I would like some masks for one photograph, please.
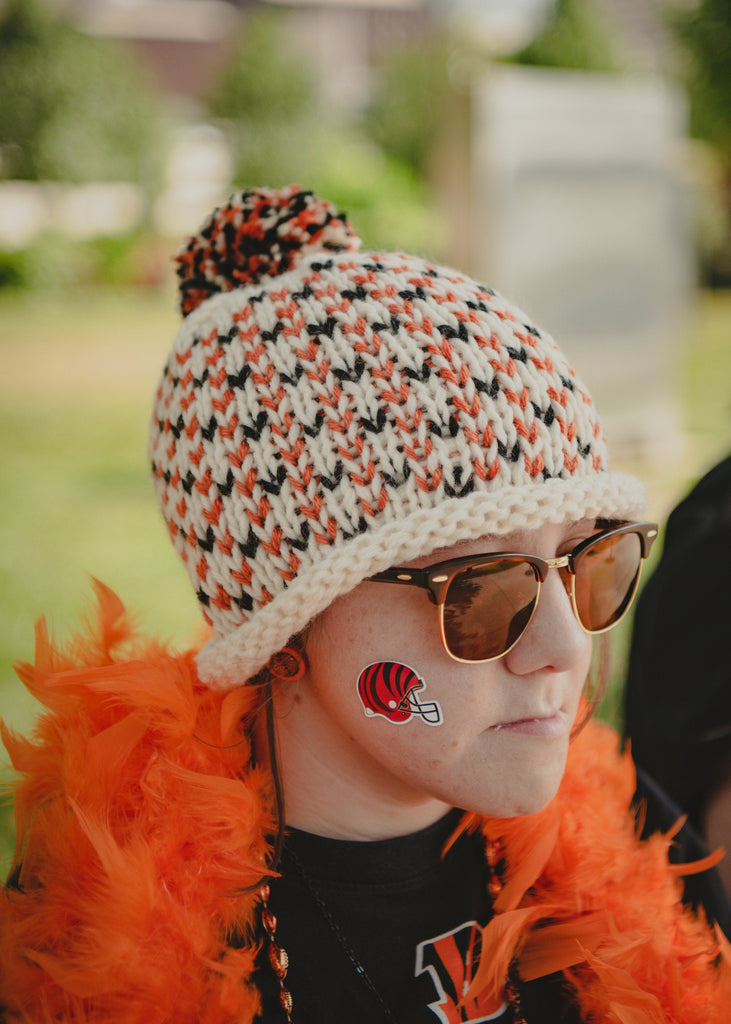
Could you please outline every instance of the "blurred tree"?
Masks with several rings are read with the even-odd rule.
[[[725,223],[716,228],[716,240],[701,256],[701,268],[704,279],[714,285],[731,286],[731,0],[701,0],[691,8],[677,8],[671,11],[671,23],[685,51],[685,81],[690,102],[691,135],[708,143],[714,152],[718,163],[720,214]]]
[[[37,0],[9,0],[0,15],[0,176],[24,179],[78,182],[96,180],[124,180],[150,183],[156,146],[155,105],[132,60],[110,44],[83,35]]]
[[[727,162],[731,166],[731,0],[701,0],[695,7],[688,9],[679,8],[674,13],[672,20],[688,55],[687,82],[691,103],[691,130],[695,136],[707,140],[724,155]]]
[[[329,120],[317,104],[315,74],[309,74],[300,57],[293,57],[288,48],[286,11],[259,11],[246,21],[242,38],[209,97],[210,113],[223,121],[232,145],[235,183],[240,187],[279,186],[296,181],[327,197],[350,215],[366,245],[391,249],[400,245],[416,250],[438,251],[441,242],[440,227],[429,206],[423,181],[403,163],[367,138],[359,124],[344,124],[339,120]]]
[[[331,130],[323,150],[325,155],[310,182],[313,189],[328,198],[347,213],[364,243],[369,248],[423,252],[436,259],[445,254],[447,232],[430,196],[425,181],[414,173],[406,164],[389,155],[354,131],[345,132],[340,128]]]
[[[434,140],[444,116],[446,101],[450,87],[449,62],[453,47],[444,35],[437,38],[428,38],[417,44],[395,52],[386,60],[381,70],[375,97],[366,114],[364,127],[372,139],[390,156],[401,162],[422,178],[427,175]]]
[[[286,22],[280,12],[260,11],[246,20],[241,40],[210,94],[208,105],[213,116],[226,122],[233,152],[234,178],[238,185],[255,185],[264,181],[273,186],[282,185],[292,180],[309,180],[317,146],[317,129],[314,112],[314,82],[300,61],[287,52],[283,31]]]
[[[556,0],[553,10],[541,31],[531,42],[510,59],[515,63],[582,70],[605,71],[617,70],[613,57],[610,36],[598,13],[592,6],[590,0]]]

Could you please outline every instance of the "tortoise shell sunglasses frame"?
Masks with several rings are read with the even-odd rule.
[[[417,587],[427,591],[432,602],[438,607],[441,643],[450,657],[461,663],[479,663],[492,661],[507,654],[518,641],[528,627],[537,607],[541,586],[551,568],[559,570],[576,618],[584,631],[592,635],[602,633],[616,625],[627,612],[637,591],[642,566],[658,534],[658,524],[651,522],[615,522],[607,526],[605,520],[597,520],[599,531],[582,541],[566,554],[548,559],[518,552],[493,552],[450,559],[422,568],[396,566],[368,577],[368,582],[383,582]],[[461,648],[460,625],[474,601],[463,596],[450,607],[450,591],[456,580],[465,582],[473,592],[498,576],[502,578],[501,589],[483,596],[485,609],[494,607],[497,593],[505,597],[506,622],[499,622],[499,649],[484,656],[475,640],[474,624]],[[597,622],[593,617],[598,610],[592,607],[591,577],[577,597],[577,578],[581,579],[582,565],[594,569],[605,568],[606,583],[616,588],[610,610]],[[612,578],[620,543],[628,551],[630,572],[615,582]],[[519,595],[523,603],[512,608],[505,583],[515,590],[526,590]],[[630,546],[624,540],[634,536],[639,542]],[[445,624],[445,608],[450,621]]]

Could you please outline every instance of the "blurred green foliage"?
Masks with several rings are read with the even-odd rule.
[[[19,179],[75,182],[121,180],[151,184],[157,174],[156,155],[159,151],[155,101],[132,59],[109,43],[81,34],[40,0],[9,0],[0,14],[0,176]]]
[[[100,286],[124,286],[159,287],[165,274],[158,240],[140,229],[122,235],[104,236],[78,240],[59,233],[44,232],[31,243],[21,248],[8,250],[0,248],[0,289],[57,291],[69,289],[76,290]]]
[[[424,177],[428,175],[433,143],[445,114],[446,101],[450,88],[449,71],[450,55],[455,48],[446,35],[428,38],[422,42],[396,51],[385,61],[381,69],[374,99],[365,115],[365,128],[372,139],[390,156],[410,168],[414,174]]]
[[[332,129],[333,144],[325,159],[314,169],[309,183],[316,192],[325,196],[347,213],[357,233],[367,247],[375,249],[398,250],[419,253],[436,260],[445,252],[447,237],[445,225],[432,204],[426,180],[418,175],[406,164],[394,158],[358,134]]]
[[[691,131],[695,136],[706,140],[723,153],[727,162],[731,165],[731,0],[702,0],[689,8],[672,9],[672,22],[679,38],[683,42],[687,56],[686,81],[691,103]]]
[[[445,120],[449,115],[449,95],[464,87],[460,84],[460,70],[485,60],[486,56],[465,39],[450,38],[449,33],[441,32],[406,48],[396,51],[383,62],[374,100],[366,113],[364,125],[369,135],[388,155],[409,167],[415,175],[425,179],[429,174],[434,150]],[[521,51],[504,59],[512,63],[601,71],[616,71],[610,37],[598,14],[587,0],[557,0],[545,25],[537,37]]]
[[[557,0],[547,22],[537,36],[528,45],[513,56],[510,61],[523,64],[581,70],[602,71],[617,71],[612,51],[611,37],[598,12],[587,0]]]
[[[224,69],[212,90],[209,100],[209,108],[215,116],[234,119],[247,118],[255,123],[276,121],[285,123],[295,121],[311,109],[314,95],[314,81],[301,62],[285,51],[282,35],[284,20],[280,12],[269,10],[252,15],[246,20],[241,39],[229,63]]]
[[[280,11],[263,11],[246,18],[240,42],[215,84],[208,99],[209,113],[223,122],[232,146],[235,181],[249,185],[265,182],[272,186],[281,186],[291,181],[307,178],[310,152],[314,150],[312,134],[318,128],[314,109],[314,82],[300,61],[288,54],[283,39],[284,19]]]
[[[430,204],[422,168],[414,165],[397,146],[388,146],[363,130],[361,125],[332,120],[317,107],[314,82],[297,58],[289,52],[286,18],[281,11],[261,11],[246,17],[240,42],[212,90],[208,102],[210,113],[223,125],[232,146],[234,183],[241,188],[263,185],[277,187],[293,182],[301,183],[330,199],[350,216],[361,239],[372,248],[403,248],[439,256],[445,234]],[[388,138],[393,140],[415,120],[409,108],[426,78],[422,70],[417,90],[410,86],[410,95],[396,97],[402,106]],[[422,125],[413,125],[412,136],[423,136]]]
[[[690,133],[710,146],[718,165],[715,188],[718,199],[717,219],[721,222],[715,226],[713,244],[701,250],[701,269],[704,282],[731,288],[731,0],[700,0],[694,6],[670,8],[670,22],[682,47],[685,60],[682,75],[690,103]],[[708,188],[713,188],[713,182],[709,181]]]

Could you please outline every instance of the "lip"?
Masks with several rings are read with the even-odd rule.
[[[490,727],[490,731],[500,731],[543,738],[557,738],[566,734],[566,716],[560,711],[551,713],[524,717],[513,720],[497,723]]]

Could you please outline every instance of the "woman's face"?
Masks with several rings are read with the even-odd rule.
[[[302,681],[280,688],[276,695],[280,754],[289,824],[325,835],[366,839],[407,833],[430,824],[453,805],[486,815],[511,816],[538,812],[554,795],[563,773],[569,740],[591,657],[591,639],[579,626],[558,572],[549,571],[534,617],[515,647],[500,659],[482,664],[461,664],[450,658],[440,642],[437,609],[424,590],[367,581],[336,601],[315,621],[307,642],[308,671]],[[455,545],[409,563],[419,567],[457,556],[494,551],[517,551],[549,558],[565,553],[594,531],[593,521],[564,526],[547,526],[538,530]],[[424,682],[415,699],[429,708],[427,714],[396,715],[398,723],[367,708],[356,684],[365,667],[377,662],[394,662],[413,670]]]

